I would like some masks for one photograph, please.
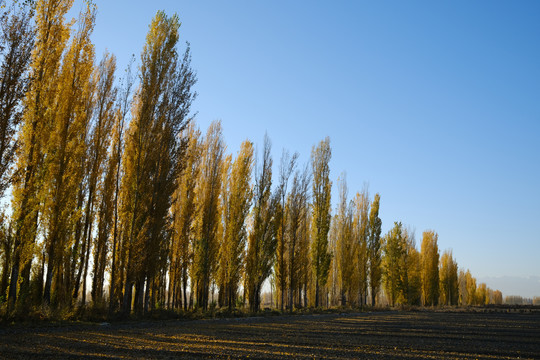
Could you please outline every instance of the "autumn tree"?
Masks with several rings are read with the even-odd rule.
[[[125,76],[122,81],[122,85],[119,90],[115,121],[113,129],[112,142],[109,153],[106,177],[113,176],[114,190],[112,204],[113,208],[112,227],[111,231],[112,241],[111,268],[110,273],[109,296],[109,311],[111,312],[117,308],[122,298],[123,282],[125,278],[124,273],[126,269],[124,265],[126,261],[126,248],[124,243],[120,241],[121,237],[119,222],[120,196],[120,188],[122,172],[122,156],[124,151],[125,135],[124,137],[125,127],[132,104],[132,90],[134,81],[132,70],[133,59],[133,56],[125,71]]]
[[[484,283],[479,283],[475,293],[475,305],[481,306],[489,304],[489,300],[488,291],[487,285]]]
[[[371,264],[370,260],[369,241],[371,232],[369,215],[370,203],[367,189],[365,188],[361,193],[357,193],[354,199],[354,205],[353,232],[356,248],[356,255],[358,287],[358,301],[361,306],[367,304],[368,288],[368,277]],[[379,229],[373,229],[379,232],[379,235],[374,234],[378,241],[380,235],[380,224],[378,223]],[[377,227],[377,219],[374,219],[374,226]],[[376,259],[374,259],[374,269],[376,265]],[[379,264],[380,267],[380,259]]]
[[[313,221],[312,230],[313,234],[312,257],[312,263],[315,281],[315,307],[319,307],[320,301],[320,291],[326,284],[332,256],[328,251],[328,234],[330,227],[331,216],[330,212],[331,200],[331,188],[332,184],[329,178],[330,171],[329,164],[331,156],[330,139],[327,137],[319,143],[317,147],[313,146],[311,157],[311,161],[313,177],[312,205],[313,211]]]
[[[305,223],[308,218],[308,209],[309,189],[310,179],[307,166],[302,172],[296,170],[292,183],[291,191],[287,197],[286,211],[287,213],[286,234],[288,246],[288,266],[287,270],[288,276],[289,300],[288,298],[289,310],[292,311],[294,306],[294,292],[299,289],[298,284],[300,280],[300,262],[298,261],[300,257],[299,251],[301,250],[300,245],[302,236],[305,236]]]
[[[459,293],[458,268],[457,263],[453,258],[451,250],[445,250],[442,255],[440,261],[439,275],[440,277],[439,285],[440,293],[440,303],[443,305],[458,305]]]
[[[42,0],[37,2],[35,22],[36,38],[30,65],[30,85],[23,102],[24,110],[19,137],[19,145],[17,152],[16,176],[14,179],[12,204],[15,233],[9,292],[9,307],[12,309],[18,296],[17,289],[21,278],[19,304],[28,304],[28,298],[31,266],[38,226],[38,220],[41,210],[40,194],[43,181],[44,146],[49,138],[50,124],[55,123],[52,110],[55,106],[60,80],[61,59],[69,37],[70,25],[65,22],[65,16],[71,7],[74,0]],[[44,266],[41,266],[37,287],[41,294]]]
[[[188,139],[188,145],[185,158],[185,166],[178,180],[178,186],[173,207],[173,235],[171,238],[171,263],[170,268],[171,286],[169,286],[169,292],[171,292],[173,308],[183,303],[184,310],[187,310],[188,306],[187,290],[190,270],[193,256],[193,244],[195,240],[195,219],[197,218],[196,187],[198,177],[199,179],[201,150],[201,134],[193,122],[186,128],[184,136]]]
[[[381,264],[382,260],[381,241],[380,237],[381,233],[382,222],[379,216],[380,196],[379,193],[375,194],[373,202],[371,206],[369,217],[368,255],[369,259],[369,281],[372,300],[371,304],[375,307],[376,301],[376,296],[378,293],[380,288],[382,275],[382,266]]]
[[[498,305],[502,305],[503,301],[503,299],[502,292],[499,290],[495,290],[493,293],[493,304]]]
[[[476,278],[474,278],[471,274],[469,270],[465,273],[466,292],[467,294],[466,299],[467,297],[467,305],[475,305],[476,303],[477,296],[476,292],[477,292]]]
[[[225,180],[227,185],[227,193],[225,205],[223,210],[224,232],[224,238],[220,249],[219,264],[223,277],[220,282],[220,292],[223,303],[231,309],[235,306],[239,284],[244,266],[245,256],[244,252],[247,237],[246,220],[249,213],[252,195],[251,182],[251,176],[253,164],[253,147],[252,143],[248,141],[244,141],[236,158],[232,165],[231,172]]]
[[[104,275],[110,246],[109,237],[111,230],[114,210],[113,201],[116,174],[115,159],[108,158],[108,152],[111,141],[111,136],[116,114],[115,104],[117,91],[114,85],[114,79],[116,68],[116,57],[106,52],[98,67],[96,74],[96,107],[94,124],[90,137],[90,160],[89,167],[90,173],[87,206],[88,229],[86,235],[89,240],[91,236],[92,222],[91,216],[94,211],[93,206],[96,198],[94,193],[98,193],[97,217],[98,221],[97,232],[94,244],[92,280],[92,301],[96,304],[101,303],[103,298]]]
[[[406,249],[403,260],[403,265],[405,269],[406,282],[405,285],[406,288],[405,295],[406,304],[411,305],[421,305],[422,288],[421,285],[421,258],[420,254],[416,248],[416,244],[415,240],[414,231],[406,228],[404,232],[404,236],[406,240]]]
[[[280,200],[279,206],[276,212],[276,218],[278,227],[276,235],[277,237],[277,243],[276,256],[274,268],[274,274],[276,281],[276,286],[279,296],[279,302],[282,312],[284,307],[288,276],[287,271],[287,252],[288,246],[286,234],[287,219],[286,204],[288,186],[290,177],[294,171],[299,153],[294,153],[291,157],[288,151],[283,150],[280,165],[278,192]]]
[[[88,106],[93,96],[92,74],[94,67],[94,46],[89,39],[94,27],[96,10],[93,4],[87,3],[78,20],[78,28],[75,32],[68,50],[63,60],[56,102],[52,109],[54,119],[49,125],[50,136],[45,147],[45,178],[43,191],[44,201],[44,220],[47,230],[46,242],[47,266],[43,297],[44,304],[48,304],[52,301],[53,305],[65,304],[70,301],[69,286],[70,273],[66,270],[71,268],[69,249],[71,248],[69,233],[79,214],[76,210],[77,204],[75,195],[84,175],[80,163],[85,160],[86,148],[86,137],[90,113]]]
[[[15,159],[16,143],[15,134],[23,115],[23,98],[28,89],[30,79],[29,74],[29,68],[35,36],[35,32],[31,22],[33,10],[29,5],[23,6],[13,3],[0,18],[0,197],[2,197],[6,189],[11,185],[10,169]]]
[[[383,264],[386,294],[389,299],[390,305],[392,306],[403,301],[403,295],[405,287],[404,280],[404,271],[402,261],[404,255],[406,251],[406,241],[403,233],[404,229],[400,222],[395,222],[393,227],[383,238],[384,263]]]
[[[177,14],[170,17],[160,10],[152,21],[141,56],[141,63],[139,72],[140,87],[133,105],[133,118],[129,125],[124,156],[124,166],[122,206],[123,228],[127,257],[123,304],[125,313],[130,311],[133,285],[135,288],[135,312],[141,312],[155,306],[156,300],[164,301],[164,292],[163,285],[167,260],[167,245],[171,221],[170,208],[178,174],[182,166],[186,141],[180,138],[180,133],[189,121],[189,111],[194,95],[191,89],[196,79],[190,68],[190,58],[179,59],[176,47],[179,37],[180,23]]]
[[[250,310],[253,312],[258,311],[260,307],[260,296],[263,282],[270,276],[274,260],[277,244],[276,231],[277,233],[276,212],[279,202],[279,197],[271,194],[272,174],[271,144],[267,134],[265,136],[262,152],[262,159],[256,161],[255,170],[255,183],[253,197],[252,222],[252,227],[248,237],[248,243],[246,263],[246,288],[249,301]]]
[[[218,234],[220,218],[220,197],[222,186],[223,158],[225,149],[220,122],[213,122],[208,129],[203,145],[201,159],[201,168],[197,185],[197,202],[198,210],[196,222],[196,238],[194,244],[193,284],[197,295],[197,305],[204,310],[208,309],[210,285],[216,269],[219,243]]]
[[[434,306],[438,304],[439,296],[439,252],[437,243],[438,235],[433,231],[424,231],[421,247],[422,277],[422,290],[423,304],[426,306]]]
[[[296,261],[296,296],[297,300],[296,305],[299,308],[308,306],[308,288],[311,283],[311,255],[310,257],[312,213],[309,208],[308,197],[306,196],[304,205],[305,209],[302,214],[298,236]],[[306,168],[305,175],[309,176]],[[303,172],[301,176],[305,174]]]
[[[358,263],[356,257],[359,250],[353,232],[357,228],[353,228],[353,207],[348,201],[348,190],[345,175],[338,179],[339,185],[339,201],[335,216],[333,218],[335,229],[335,248],[334,248],[336,272],[341,305],[345,306],[347,302],[351,303],[352,291],[355,287],[353,283],[355,278],[355,268]]]

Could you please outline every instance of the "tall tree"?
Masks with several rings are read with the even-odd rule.
[[[260,307],[260,296],[263,282],[270,276],[275,255],[277,243],[276,233],[277,231],[276,217],[276,212],[279,202],[279,197],[271,194],[272,174],[271,144],[267,134],[265,136],[262,154],[262,162],[256,162],[255,171],[255,182],[253,199],[252,222],[253,222],[252,229],[248,237],[248,244],[246,264],[246,287],[249,300],[249,305],[252,312],[258,311]]]
[[[370,222],[369,213],[370,203],[367,189],[365,188],[362,192],[357,194],[354,200],[353,234],[355,239],[356,249],[356,261],[358,265],[357,271],[358,291],[358,300],[360,305],[367,305],[368,287],[368,278],[370,266],[369,249]],[[379,237],[380,235],[380,228],[379,231]]]
[[[421,248],[422,276],[422,292],[423,302],[425,306],[434,306],[438,304],[439,296],[439,253],[437,241],[439,236],[433,231],[425,231],[423,234],[423,238]]]
[[[403,273],[406,278],[406,285],[404,297],[407,305],[421,305],[421,267],[420,254],[416,248],[416,244],[414,232],[412,229],[405,228],[404,233],[406,248],[403,259],[404,272]]]
[[[35,32],[31,22],[33,11],[29,5],[23,6],[13,3],[0,18],[0,197],[2,197],[5,191],[11,184],[10,169],[15,159],[16,142],[15,133],[23,115],[23,98],[28,89],[30,79],[29,74],[29,67],[35,36]]]
[[[287,218],[287,213],[285,212],[288,186],[290,177],[296,166],[296,162],[298,157],[298,153],[294,153],[291,158],[287,150],[283,150],[280,165],[280,182],[278,186],[278,190],[280,199],[280,205],[275,218],[278,219],[277,239],[276,260],[275,259],[274,273],[276,281],[276,285],[280,298],[280,302],[281,311],[284,311],[284,306],[287,283],[288,276],[287,271],[287,249],[288,247],[286,234]]]
[[[251,176],[253,165],[253,147],[252,143],[246,140],[241,145],[240,151],[232,165],[231,173],[227,180],[227,184],[228,193],[226,199],[225,208],[223,209],[224,227],[224,240],[220,250],[219,264],[224,276],[220,285],[220,291],[223,295],[223,304],[227,306],[231,309],[235,306],[239,284],[244,266],[245,256],[245,249],[247,236],[246,221],[250,208],[252,195],[251,180]]]
[[[115,180],[115,159],[108,159],[108,151],[110,146],[112,129],[114,125],[116,113],[115,104],[117,91],[114,85],[114,77],[116,69],[116,57],[106,52],[97,69],[96,110],[96,116],[90,139],[90,174],[88,194],[87,217],[90,218],[86,236],[90,240],[92,225],[91,215],[95,198],[94,193],[99,191],[99,201],[97,214],[98,218],[97,234],[94,246],[92,280],[92,301],[96,304],[101,304],[103,296],[104,276],[109,248],[109,238],[113,217],[113,200]]]
[[[383,247],[384,255],[383,262],[385,285],[386,294],[389,299],[391,306],[406,302],[406,293],[408,285],[407,269],[404,263],[404,259],[407,251],[407,237],[404,232],[403,225],[399,222],[395,222],[393,227],[384,237],[383,241],[384,245]]]
[[[293,179],[291,191],[287,198],[286,213],[287,211],[287,223],[286,234],[288,246],[288,267],[287,271],[288,275],[289,301],[289,310],[292,311],[294,306],[294,291],[298,289],[298,285],[300,278],[300,262],[298,262],[301,238],[304,229],[303,224],[307,219],[310,179],[307,166],[302,172],[297,171]]]
[[[338,281],[340,291],[341,305],[344,306],[351,302],[352,289],[356,287],[353,283],[355,278],[355,271],[356,265],[361,266],[357,260],[359,244],[355,243],[353,215],[353,206],[347,202],[348,190],[345,175],[344,173],[339,180],[339,202],[336,214],[333,219],[335,223],[336,229],[335,263],[337,267]]]
[[[196,239],[194,245],[194,259],[193,282],[196,288],[197,300],[197,305],[205,311],[209,306],[209,291],[216,267],[219,248],[218,233],[220,218],[220,198],[222,186],[223,158],[225,149],[220,122],[213,122],[208,130],[204,141],[201,159],[201,169],[197,187],[198,216],[196,222]]]
[[[57,101],[53,109],[55,120],[51,125],[50,134],[46,147],[46,170],[44,188],[44,213],[47,230],[46,242],[48,259],[43,299],[47,305],[52,300],[55,305],[66,303],[69,299],[67,284],[68,275],[66,271],[70,266],[68,250],[70,246],[68,232],[79,214],[75,210],[77,206],[75,195],[83,177],[81,162],[85,160],[86,148],[86,136],[89,121],[88,102],[93,96],[92,74],[94,67],[94,47],[89,38],[94,28],[96,11],[94,4],[88,3],[79,16],[78,27],[72,39],[70,47],[65,56],[60,77],[60,83]]]
[[[44,146],[49,138],[50,124],[54,122],[52,109],[54,108],[60,81],[60,72],[62,55],[69,39],[70,25],[66,23],[64,17],[71,7],[74,0],[39,0],[36,5],[36,15],[35,19],[36,39],[30,67],[31,81],[23,103],[25,110],[23,116],[19,138],[20,144],[17,154],[16,176],[14,180],[12,205],[15,230],[14,251],[9,292],[9,307],[13,309],[17,296],[17,288],[21,277],[19,304],[28,304],[26,297],[28,293],[31,262],[33,256],[41,203],[39,193],[42,185]]]
[[[376,303],[376,297],[380,289],[382,274],[382,269],[381,264],[382,260],[381,247],[381,241],[380,237],[381,233],[382,222],[379,217],[380,195],[377,193],[374,198],[369,215],[369,228],[368,245],[369,267],[369,279],[372,301],[371,303],[374,307]]]
[[[442,255],[440,261],[440,267],[439,271],[440,281],[439,285],[440,291],[440,302],[444,305],[457,305],[459,296],[458,268],[457,263],[453,258],[451,250],[445,250]]]
[[[327,136],[317,147],[313,147],[311,157],[313,176],[313,223],[312,230],[313,234],[312,259],[313,270],[315,279],[315,306],[319,308],[320,300],[320,290],[325,287],[329,271],[332,256],[328,251],[328,234],[330,227],[331,216],[330,212],[331,200],[331,188],[332,184],[329,178],[330,171],[329,164],[331,156],[330,140]]]
[[[185,136],[188,140],[188,146],[185,161],[185,167],[179,178],[179,183],[173,206],[173,221],[174,229],[171,248],[171,271],[173,299],[173,304],[183,304],[184,310],[188,309],[188,299],[187,295],[188,279],[193,256],[193,243],[195,240],[195,233],[194,222],[197,217],[196,190],[197,179],[199,178],[200,167],[201,147],[200,132],[192,122],[185,130]]]
[[[189,49],[183,61],[179,61],[176,46],[179,36],[180,23],[177,14],[170,17],[160,10],[152,21],[141,56],[140,75],[140,85],[133,111],[134,116],[129,126],[124,157],[124,167],[123,186],[125,191],[122,201],[125,231],[124,236],[127,242],[127,270],[123,304],[125,313],[130,310],[133,284],[135,288],[135,312],[145,311],[154,306],[157,300],[164,301],[164,291],[163,287],[167,257],[166,253],[171,220],[170,215],[170,208],[178,174],[182,167],[186,141],[180,138],[180,133],[191,119],[188,117],[192,99],[196,95],[190,90],[196,79],[190,67]]]
[[[113,212],[112,227],[112,251],[109,296],[109,311],[112,312],[120,304],[124,278],[123,274],[125,269],[125,256],[118,255],[126,255],[126,250],[121,241],[118,241],[121,237],[119,222],[119,213],[120,187],[122,172],[122,156],[124,149],[124,137],[125,127],[132,104],[132,90],[134,79],[133,80],[132,67],[134,59],[133,56],[126,69],[124,78],[120,90],[113,132],[112,144],[110,151],[107,174],[111,173],[114,178]]]

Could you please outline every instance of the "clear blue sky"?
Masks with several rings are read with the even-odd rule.
[[[540,276],[540,1],[460,1],[444,2],[422,1],[161,1],[95,0],[99,11],[94,36],[98,58],[107,49],[117,55],[122,70],[133,52],[138,59],[152,17],[160,8],[170,14],[177,12],[182,22],[181,40],[191,42],[194,68],[198,71],[198,98],[193,107],[198,112],[197,121],[204,132],[212,120],[221,119],[229,152],[236,153],[242,140],[248,138],[260,145],[266,130],[273,141],[276,170],[282,148],[300,152],[302,162],[308,161],[312,145],[330,135],[333,152],[331,174],[333,181],[346,170],[350,196],[368,182],[371,195],[380,192],[383,233],[397,220],[414,228],[419,246],[423,230],[433,229],[439,233],[440,249],[452,248],[459,266],[467,268],[478,278],[509,276],[510,280],[496,284],[505,294],[540,295],[540,277],[532,278],[516,289],[510,286],[513,277]],[[74,9],[80,9],[82,1],[76,0]]]

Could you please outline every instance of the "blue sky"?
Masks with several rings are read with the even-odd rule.
[[[118,57],[120,70],[124,68],[133,53],[138,60],[151,18],[160,8],[170,14],[177,12],[182,22],[181,39],[191,43],[194,67],[198,73],[198,98],[192,107],[198,112],[197,121],[204,132],[212,120],[221,119],[229,152],[236,153],[242,141],[247,138],[260,145],[266,130],[273,142],[276,171],[282,148],[300,152],[300,163],[308,162],[312,146],[326,136],[330,136],[332,147],[331,177],[335,181],[345,170],[351,196],[368,182],[371,195],[380,192],[383,233],[397,220],[415,229],[418,246],[424,229],[433,229],[439,233],[440,249],[452,248],[459,266],[470,269],[477,278],[532,278],[517,289],[500,280],[497,285],[507,296],[518,291],[525,296],[540,295],[540,282],[532,276],[540,275],[540,105],[540,1],[455,1],[449,2],[405,1],[159,1],[95,0],[99,10],[94,37],[98,59],[106,48]],[[82,1],[77,0],[73,9],[80,10]]]

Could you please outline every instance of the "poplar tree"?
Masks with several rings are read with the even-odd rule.
[[[384,237],[383,241],[384,245],[383,249],[384,253],[384,264],[383,262],[386,295],[388,296],[391,307],[403,301],[402,295],[405,287],[403,273],[404,272],[402,260],[406,250],[406,244],[403,232],[403,225],[399,222],[395,222],[393,227]]]
[[[337,271],[341,305],[344,306],[351,302],[352,289],[356,287],[352,285],[355,278],[355,268],[362,265],[358,262],[357,253],[359,244],[355,243],[353,216],[353,210],[352,201],[350,205],[347,200],[348,192],[347,185],[344,173],[339,180],[339,203],[333,221],[335,224],[336,229],[335,233],[336,237],[335,242],[335,263],[337,267]]]
[[[382,260],[381,245],[381,241],[380,237],[381,233],[382,222],[379,216],[380,196],[377,192],[374,197],[369,216],[369,227],[368,246],[369,268],[369,281],[372,300],[371,305],[376,306],[376,297],[380,289],[382,274],[382,269],[381,264]]]
[[[171,301],[176,305],[183,304],[184,310],[187,310],[188,306],[187,288],[193,255],[193,244],[195,240],[195,220],[197,217],[196,186],[200,171],[201,144],[200,133],[193,122],[186,128],[184,136],[188,139],[188,145],[185,160],[185,166],[179,178],[177,191],[173,208],[173,223],[174,229],[171,248],[171,272],[173,300]]]
[[[257,162],[255,168],[255,182],[253,199],[252,222],[252,229],[248,237],[248,244],[246,264],[246,287],[249,300],[249,305],[252,312],[258,311],[260,307],[260,295],[263,283],[270,276],[275,255],[277,243],[277,225],[276,211],[279,205],[279,196],[271,194],[272,174],[271,144],[267,134],[265,136],[261,162]]]
[[[86,148],[86,136],[90,116],[88,100],[92,99],[93,95],[92,73],[94,68],[94,46],[89,39],[94,27],[96,10],[93,4],[87,3],[78,20],[78,26],[64,59],[61,74],[57,101],[52,110],[54,114],[54,123],[50,124],[50,137],[45,148],[46,152],[44,194],[44,213],[47,229],[46,246],[48,258],[43,300],[47,305],[52,299],[54,305],[63,304],[69,301],[67,269],[71,266],[69,253],[71,224],[76,223],[79,213],[75,211],[77,204],[75,195],[84,176],[80,163],[85,160]]]
[[[312,233],[313,231],[312,260],[313,269],[315,280],[315,307],[319,307],[320,301],[320,294],[321,288],[324,288],[327,280],[332,256],[328,251],[328,234],[330,227],[331,216],[330,212],[331,200],[331,188],[332,184],[329,178],[330,171],[329,164],[331,156],[330,140],[327,136],[317,147],[313,146],[311,157],[313,176],[313,218]]]
[[[223,243],[220,250],[219,264],[223,277],[220,282],[220,294],[222,294],[223,302],[230,310],[234,307],[237,296],[238,288],[244,266],[245,256],[245,249],[247,236],[246,221],[250,208],[252,195],[251,180],[251,176],[253,165],[253,147],[252,143],[248,141],[244,141],[236,158],[232,165],[230,174],[226,180],[228,193],[226,197],[225,205],[223,210],[224,232]]]
[[[433,231],[425,231],[423,234],[423,238],[421,248],[422,276],[422,290],[423,304],[426,306],[435,306],[438,304],[439,296],[439,252],[437,243],[438,235]]]
[[[23,6],[13,3],[0,18],[0,198],[4,195],[5,190],[11,185],[11,167],[15,159],[15,153],[17,144],[15,134],[23,115],[23,99],[28,89],[30,79],[29,74],[29,69],[35,36],[35,31],[31,23],[33,11],[30,5]]]
[[[97,232],[94,244],[92,280],[92,301],[96,304],[101,303],[103,296],[104,276],[109,250],[109,238],[113,217],[113,201],[115,173],[114,159],[107,158],[111,140],[111,136],[116,114],[115,104],[117,91],[114,85],[114,79],[116,68],[116,57],[106,52],[97,69],[96,110],[96,117],[91,136],[90,157],[90,177],[88,195],[87,216],[93,213],[94,193],[98,191],[98,206],[97,215],[98,221]],[[87,239],[91,238],[92,221],[91,218],[88,222]]]
[[[355,277],[358,282],[358,300],[360,305],[366,305],[368,293],[368,278],[370,266],[369,248],[370,223],[369,214],[370,204],[367,189],[363,189],[362,193],[357,193],[353,204],[354,208],[353,225],[353,234],[354,238],[357,268],[357,277]],[[376,265],[376,259],[374,259],[373,265]],[[379,231],[380,235],[380,230],[374,229],[374,231]]]
[[[16,176],[14,179],[12,204],[15,233],[13,256],[8,299],[10,309],[15,305],[19,278],[21,278],[19,304],[28,304],[28,297],[31,263],[34,254],[38,223],[41,210],[41,198],[39,194],[42,186],[44,146],[49,138],[50,124],[54,122],[52,110],[55,106],[56,96],[59,86],[62,55],[69,39],[70,25],[66,23],[64,17],[71,7],[74,0],[39,0],[36,5],[35,27],[36,31],[36,38],[30,66],[31,80],[23,104],[25,109],[19,135],[20,146],[17,150]],[[43,278],[43,265],[38,276],[37,292],[41,293],[42,285],[39,279]]]
[[[477,296],[476,291],[477,290],[476,279],[471,274],[469,270],[468,269],[466,273],[465,274],[466,294],[467,292],[466,300],[467,298],[467,305],[475,305],[476,303]]]
[[[219,249],[219,243],[218,234],[221,216],[220,201],[222,186],[223,158],[225,149],[220,122],[215,121],[210,125],[203,143],[199,178],[196,191],[197,201],[196,238],[194,244],[193,274],[192,279],[196,292],[197,306],[207,311],[209,303],[209,292],[211,283],[215,274]]]
[[[286,234],[287,219],[286,204],[288,186],[290,177],[296,166],[296,162],[298,157],[298,153],[294,153],[291,158],[287,150],[283,150],[280,165],[280,181],[278,187],[278,191],[280,199],[280,203],[276,213],[276,217],[278,225],[277,234],[277,243],[276,256],[274,270],[274,274],[276,281],[276,287],[278,291],[280,301],[279,302],[282,311],[284,310],[284,306],[286,293],[288,274],[287,273],[287,252],[288,246]]]
[[[405,267],[406,275],[406,281],[405,296],[406,304],[411,305],[421,305],[421,298],[422,294],[421,289],[421,269],[420,254],[416,248],[416,244],[415,240],[414,231],[406,228],[404,231],[404,236],[406,240],[406,251],[404,255],[403,266]]]
[[[292,311],[294,304],[294,291],[298,289],[298,285],[300,278],[300,269],[299,254],[301,238],[304,230],[303,225],[307,219],[310,179],[307,166],[302,172],[297,171],[293,179],[291,191],[288,196],[286,210],[287,214],[287,228],[286,233],[288,245],[288,271],[289,305],[289,310]]]
[[[160,10],[152,21],[141,56],[140,75],[140,87],[133,105],[133,117],[128,130],[124,155],[124,165],[122,207],[124,247],[127,255],[123,305],[125,313],[130,311],[133,285],[135,288],[135,311],[139,313],[155,306],[156,301],[164,301],[164,292],[163,288],[167,258],[167,245],[171,221],[170,208],[178,174],[182,167],[186,141],[180,138],[180,133],[190,120],[189,115],[191,103],[195,95],[191,89],[197,78],[190,68],[189,46],[183,61],[180,61],[175,47],[178,41],[180,24],[177,14],[170,17]]]
[[[458,305],[459,292],[458,269],[457,262],[453,258],[451,250],[445,250],[441,256],[439,273],[440,279],[439,284],[441,305]]]
[[[124,138],[125,126],[132,103],[132,97],[133,77],[131,69],[134,59],[132,58],[126,69],[122,86],[120,90],[113,131],[112,145],[110,151],[107,174],[113,176],[114,190],[113,200],[112,239],[112,251],[109,292],[109,311],[111,312],[117,307],[121,300],[121,294],[123,287],[125,276],[126,249],[123,242],[119,240],[122,234],[119,224],[120,194],[120,187],[122,172],[122,156],[124,149]]]

